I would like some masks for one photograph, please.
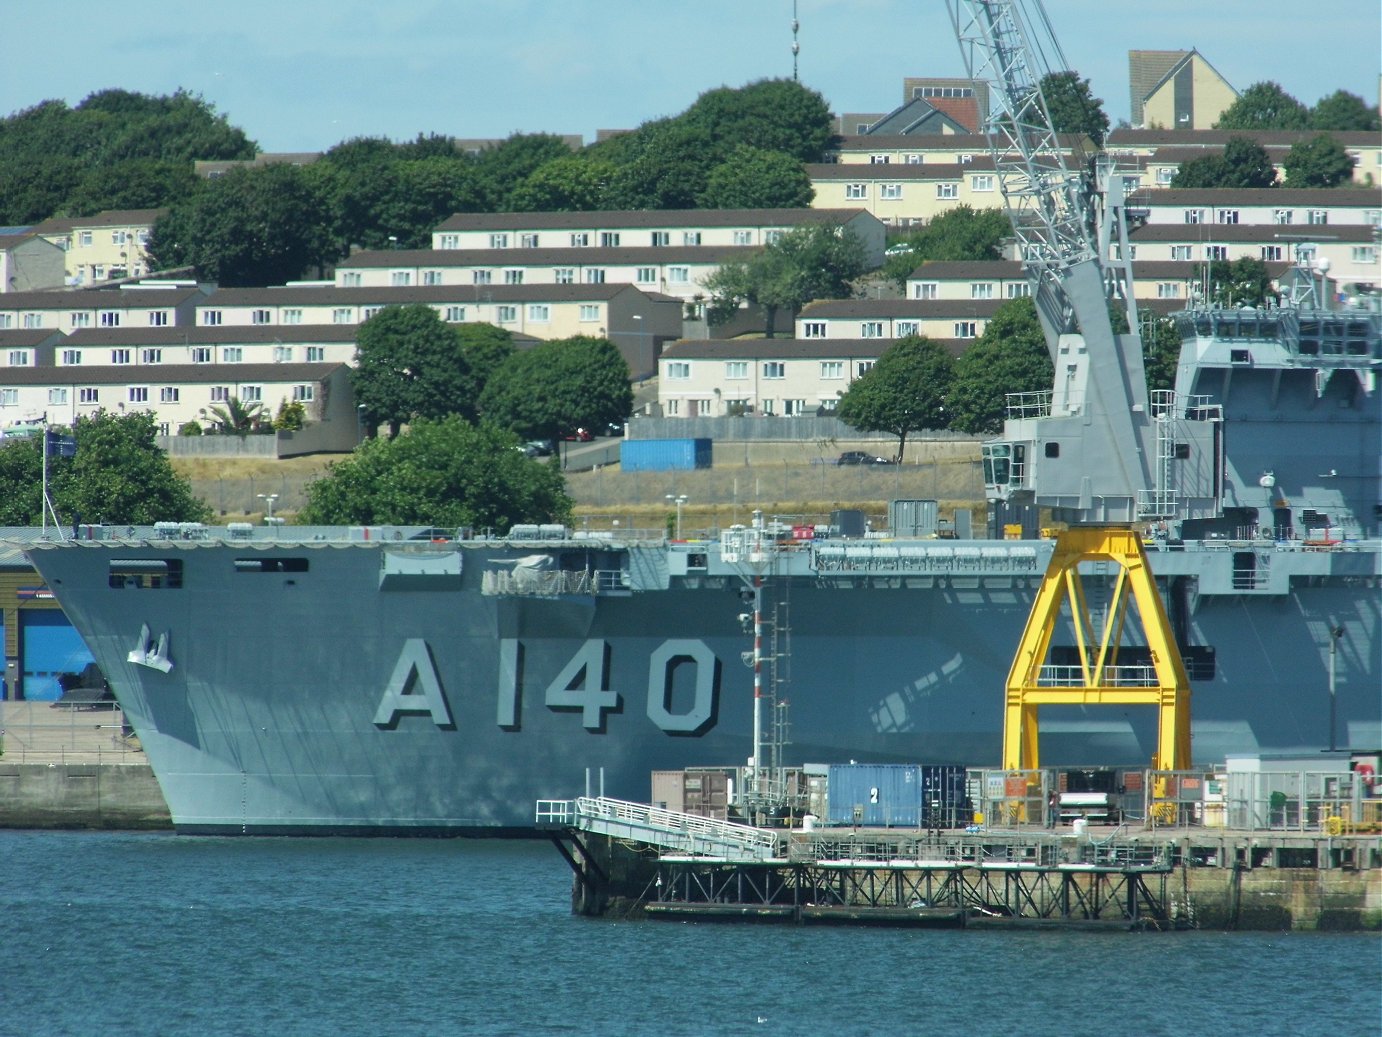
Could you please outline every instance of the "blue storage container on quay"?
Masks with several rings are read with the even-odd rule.
[[[868,827],[920,827],[923,803],[923,767],[913,764],[831,764],[827,774],[827,789],[828,823],[834,825],[860,825]]]
[[[620,445],[620,464],[624,471],[652,471],[685,470],[708,468],[712,466],[712,440],[707,438],[624,440]]]

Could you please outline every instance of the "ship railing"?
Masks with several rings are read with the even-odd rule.
[[[812,546],[812,559],[815,570],[821,573],[895,573],[946,574],[960,572],[1035,572],[1039,570],[1037,549],[1029,544],[995,545],[982,547],[953,545],[942,543],[921,545],[888,543],[843,545],[828,543]]]
[[[1041,391],[1012,393],[1005,394],[1006,417],[1011,420],[1046,418],[1051,415],[1053,393],[1050,389]]]
[[[1105,687],[1156,687],[1159,683],[1155,667],[1146,665],[1107,665],[1097,671],[1093,684]],[[1053,687],[1083,687],[1086,682],[1083,668],[1077,665],[1061,665],[1043,665],[1039,671],[1038,685]]]
[[[555,597],[565,595],[580,595],[591,596],[597,591],[595,575],[587,571],[535,570],[516,567],[511,570],[491,570],[484,573],[482,579],[482,594],[494,596]]]
[[[673,811],[658,807],[603,797],[581,797],[571,802],[571,826],[593,833],[638,840],[667,850],[692,855],[745,859],[767,859],[780,855],[781,833],[716,819]],[[549,814],[560,812],[549,801],[539,801],[540,809],[545,802]]]

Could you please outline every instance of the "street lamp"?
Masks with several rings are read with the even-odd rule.
[[[257,494],[258,497],[266,502],[266,508],[265,525],[275,525],[275,519],[273,513],[274,503],[278,498],[279,494]]]
[[[1329,749],[1333,752],[1336,748],[1336,661],[1337,645],[1344,632],[1343,627],[1331,627],[1329,631],[1330,637],[1328,675],[1330,701],[1329,706]]]
[[[675,505],[676,511],[676,519],[675,532],[677,541],[682,539],[682,508],[689,498],[684,494],[676,495],[670,494],[666,494],[666,499]]]

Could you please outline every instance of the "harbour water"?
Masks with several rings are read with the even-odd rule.
[[[549,844],[443,840],[220,839],[148,834],[0,831],[0,929],[4,934],[0,1034],[349,1035],[359,1034],[846,1035],[898,1034],[1169,1035],[1246,1032],[1256,1036],[1379,1032],[1382,942],[1376,934],[1148,933],[894,931],[587,920],[570,915],[568,867]]]

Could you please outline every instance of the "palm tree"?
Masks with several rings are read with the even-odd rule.
[[[254,431],[266,418],[262,402],[243,403],[237,396],[230,396],[225,404],[211,407],[209,419],[219,433],[244,437]]]

